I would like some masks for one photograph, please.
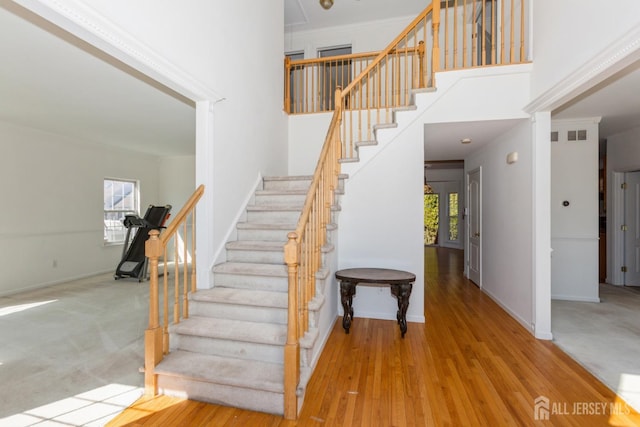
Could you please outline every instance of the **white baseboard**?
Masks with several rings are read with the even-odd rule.
[[[502,302],[502,301],[489,291],[485,288],[482,288],[482,292],[486,293],[490,298],[519,323],[528,331],[535,336],[534,329],[533,325],[516,313],[509,307]]]
[[[14,295],[20,293],[44,288],[60,284],[83,279],[103,274],[110,273],[115,273],[115,267],[112,269],[88,273],[76,276],[72,276],[51,281],[28,286],[17,289],[9,290],[0,292],[0,297],[10,295]]]

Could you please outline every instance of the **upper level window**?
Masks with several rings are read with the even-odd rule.
[[[124,217],[128,214],[138,214],[139,207],[138,186],[138,181],[106,178],[104,180],[104,239],[105,243],[119,243],[124,242],[126,231],[123,222]]]
[[[352,63],[351,59],[342,59],[325,63],[319,75],[318,89],[321,94],[322,111],[335,110],[335,91],[337,87],[345,88],[351,81]],[[320,58],[325,58],[343,55],[349,55],[353,52],[351,46],[337,47],[320,49],[318,52]]]

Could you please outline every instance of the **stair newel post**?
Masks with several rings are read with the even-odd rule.
[[[291,81],[290,77],[291,73],[291,60],[289,56],[285,56],[284,62],[285,70],[285,74],[284,72],[285,78],[284,85],[285,89],[284,102],[284,109],[286,113],[291,113],[291,100],[290,102],[291,96],[291,89],[290,85]]]
[[[148,395],[157,395],[157,378],[154,371],[157,364],[162,360],[163,354],[163,334],[159,322],[159,294],[158,269],[159,259],[163,252],[163,248],[162,243],[159,238],[159,230],[150,230],[149,237],[145,244],[145,253],[149,260],[150,276],[150,293],[149,316],[149,324],[145,334],[145,393]]]
[[[298,335],[298,295],[299,291],[298,272],[298,268],[300,261],[300,246],[298,240],[298,235],[295,231],[288,234],[288,241],[284,248],[284,252],[285,262],[288,268],[288,317],[287,340],[284,351],[284,417],[291,420],[297,419],[297,415],[298,405],[296,391],[299,380],[299,371],[300,357]]]
[[[440,16],[440,1],[433,1],[432,18],[433,39],[432,56],[432,67],[431,86],[435,88],[435,74],[439,69],[440,55],[439,38]]]

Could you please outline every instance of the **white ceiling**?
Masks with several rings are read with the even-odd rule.
[[[362,22],[382,20],[397,17],[416,16],[428,6],[429,2],[424,0],[335,0],[333,6],[327,11],[320,6],[319,0],[284,0],[284,8],[285,30],[290,31],[303,31],[329,27],[340,26]]]
[[[159,155],[181,155],[194,153],[195,127],[195,112],[192,103],[60,30],[8,0],[0,0],[0,120],[67,135],[89,142],[118,146]],[[640,66],[636,65],[614,76],[574,101],[554,112],[553,118],[579,118],[601,116],[600,138],[640,125],[640,97],[635,96],[640,86]],[[284,0],[285,31],[308,30],[404,16],[414,16],[425,6],[424,0],[337,0],[330,10],[323,10],[317,0]],[[515,120],[488,122],[464,122],[427,125],[427,160],[461,159],[516,124]],[[460,144],[461,138],[472,138],[472,144]]]
[[[0,57],[2,61],[0,68],[0,120],[69,136],[82,141],[122,147],[127,149],[164,155],[178,155],[193,154],[195,150],[195,109],[187,100],[101,53],[91,46],[73,37],[8,0],[0,0]]]

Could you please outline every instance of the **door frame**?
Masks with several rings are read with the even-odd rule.
[[[622,212],[623,212],[622,218],[623,226],[619,227],[622,243],[623,250],[622,259],[622,265],[627,267],[625,271],[620,268],[624,286],[632,286],[636,287],[640,286],[637,261],[633,259],[637,257],[637,245],[638,239],[637,237],[640,232],[639,227],[638,215],[640,215],[639,208],[640,203],[637,184],[631,185],[632,178],[637,182],[640,178],[640,170],[631,170],[622,174],[623,183],[619,187],[621,190],[623,202]]]
[[[624,191],[621,186],[624,182],[624,172],[612,172],[608,181],[607,220],[607,282],[614,285],[624,285],[624,273],[620,270],[625,261],[624,246],[624,232],[621,227],[624,225]]]
[[[465,255],[464,270],[465,275],[470,281],[470,270],[471,252],[470,248],[471,230],[472,230],[470,221],[471,215],[469,215],[470,211],[471,198],[470,185],[470,176],[477,173],[479,185],[478,193],[478,214],[479,222],[478,226],[480,235],[478,268],[478,281],[477,286],[482,290],[482,206],[482,166],[465,172],[465,207],[464,212],[465,226],[464,251]]]

